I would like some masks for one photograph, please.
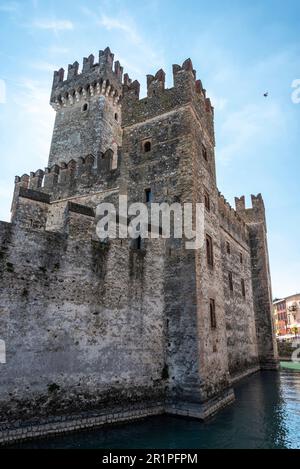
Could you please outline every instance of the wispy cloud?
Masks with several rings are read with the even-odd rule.
[[[95,11],[83,6],[80,10],[93,21],[94,25],[110,33],[112,37],[108,36],[113,44],[116,31],[118,34],[119,59],[128,72],[134,74],[134,78],[140,79],[143,94],[144,90],[145,73],[155,72],[157,69],[165,66],[164,52],[161,43],[156,46],[157,38],[145,35],[144,31],[139,28],[134,16],[130,14],[125,10],[112,15],[102,10]]]
[[[54,115],[49,105],[49,91],[48,87],[45,83],[26,78],[20,79],[18,87],[12,97],[13,102],[15,103],[16,114],[16,118],[23,122],[26,117],[26,124],[27,134],[22,136],[23,141],[33,139],[35,143],[32,149],[37,159],[46,164],[49,151]]]
[[[36,61],[38,62],[33,62],[31,65],[34,69],[45,72],[53,72],[53,71],[58,69],[60,67],[54,64],[43,61]]]
[[[48,51],[49,53],[54,55],[59,54],[67,54],[69,52],[69,48],[55,45],[53,45],[49,47]]]
[[[141,44],[143,42],[141,37],[136,30],[135,25],[132,20],[128,18],[120,19],[114,17],[110,17],[104,14],[103,13],[98,21],[99,25],[104,27],[107,31],[114,30],[118,30],[124,33],[130,40],[132,42],[137,45]]]
[[[241,157],[253,144],[256,148],[261,144],[283,129],[285,125],[285,121],[279,106],[276,102],[269,104],[264,102],[263,105],[253,104],[249,104],[237,111],[228,112],[221,125],[219,137],[222,139],[223,144],[218,154],[220,160],[223,164],[227,164],[236,158]]]
[[[69,20],[65,20],[45,19],[37,19],[32,22],[32,27],[39,29],[46,30],[51,30],[56,33],[60,31],[68,30],[72,30],[75,28],[74,27],[73,23]]]
[[[2,2],[4,3],[0,3],[0,12],[13,13],[17,12],[19,10],[20,4],[17,2]]]

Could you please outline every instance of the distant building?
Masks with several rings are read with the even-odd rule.
[[[300,294],[296,294],[285,298],[277,300],[273,302],[274,320],[276,335],[296,334],[300,334]]]
[[[287,318],[288,328],[290,333],[300,333],[300,294],[296,294],[286,298],[287,314]]]
[[[273,305],[274,315],[274,319],[275,329],[276,335],[285,335],[288,333],[287,330],[287,316],[286,305],[286,301],[285,299],[282,299],[274,301]]]

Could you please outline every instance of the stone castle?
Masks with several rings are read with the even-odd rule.
[[[236,209],[232,208],[217,189],[214,148],[214,111],[190,59],[173,66],[174,85],[166,90],[164,70],[147,76],[147,97],[139,99],[140,83],[130,79],[107,47],[94,64],[94,55],[84,58],[81,73],[77,62],[69,66],[66,78],[63,69],[55,72],[50,102],[56,114],[48,167],[16,178],[12,209],[11,223],[0,222],[0,273],[1,277],[0,336],[6,347],[6,363],[0,364],[0,442],[102,425],[165,412],[204,419],[234,399],[233,382],[260,369],[277,369],[277,353],[272,321],[272,303],[264,203],[260,194],[252,197],[252,208],[246,208],[244,197],[236,198]],[[95,207],[103,201],[117,204],[119,194],[127,195],[129,203],[149,200],[149,192],[154,202],[205,203],[205,249],[187,250],[182,239],[143,239],[141,243],[118,239],[101,242],[95,232]]]

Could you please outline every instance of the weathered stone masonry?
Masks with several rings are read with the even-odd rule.
[[[81,74],[77,62],[69,66],[66,80],[63,69],[55,72],[51,100],[56,116],[48,167],[16,178],[11,223],[0,222],[0,337],[6,343],[6,364],[0,364],[0,442],[84,428],[166,412],[176,414],[205,418],[233,400],[232,382],[261,368],[277,368],[277,356],[271,313],[271,293],[264,204],[260,195],[252,197],[252,208],[246,208],[244,198],[237,198],[235,211],[217,190],[215,165],[213,109],[189,59],[181,65],[173,65],[174,87],[165,90],[165,73],[161,70],[147,77],[147,97],[139,99],[139,82],[131,82],[108,48],[99,52],[99,62],[94,63],[94,56],[85,58]],[[198,251],[185,250],[184,240],[146,239],[139,246],[131,240],[118,239],[103,243],[96,236],[95,207],[102,201],[117,203],[119,194],[127,195],[129,203],[146,201],[146,191],[150,191],[154,202],[205,202],[205,248]]]

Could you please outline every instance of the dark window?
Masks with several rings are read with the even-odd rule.
[[[202,144],[202,154],[203,158],[207,161],[208,160],[208,156],[206,147]]]
[[[243,255],[244,254],[240,253],[240,264],[243,264]]]
[[[230,254],[231,252],[231,247],[229,242],[227,240],[226,244],[226,248],[227,254]]]
[[[212,267],[213,267],[213,245],[212,238],[208,235],[206,235],[206,248],[207,260],[207,264]]]
[[[246,296],[245,283],[244,279],[241,279],[241,287],[242,295],[245,299]]]
[[[215,301],[214,299],[210,299],[210,316],[211,328],[214,329],[216,328],[216,318],[215,305]]]
[[[136,249],[139,250],[141,249],[141,243],[142,245],[141,240],[141,236],[137,236],[139,237],[136,239]]]
[[[230,272],[228,273],[229,287],[230,291],[233,291],[233,279],[232,272]]]
[[[143,146],[144,150],[144,152],[150,152],[151,150],[151,143],[150,141],[146,141]]]
[[[152,201],[152,192],[150,188],[146,189],[145,190],[145,195],[146,203],[151,203]]]
[[[114,117],[117,122],[118,120],[118,115],[119,114],[115,113]]]
[[[86,102],[84,105],[83,103],[82,110],[84,112],[88,110],[88,105]]]
[[[205,191],[204,194],[204,201],[205,207],[208,212],[210,211],[210,197],[208,193],[208,192]]]

